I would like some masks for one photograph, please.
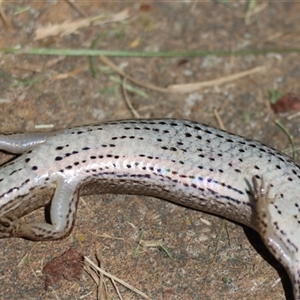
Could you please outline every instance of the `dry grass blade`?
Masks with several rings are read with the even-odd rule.
[[[118,74],[122,76],[123,77],[125,77],[132,82],[137,85],[148,89],[156,91],[165,93],[169,93],[168,89],[163,88],[155,86],[155,85],[144,83],[140,81],[137,80],[131,76],[128,75],[119,68],[109,59],[105,56],[101,56],[99,57],[101,61],[102,62],[108,66]]]
[[[107,292],[107,287],[104,280],[104,276],[103,273],[100,273],[99,279],[98,290],[98,296],[99,300],[106,300],[108,299]],[[99,262],[100,267],[104,269],[104,263],[100,254],[98,252],[97,254],[97,258]],[[90,267],[91,271],[95,272],[96,271],[91,268]]]
[[[85,264],[84,268],[86,272],[90,275],[97,285],[97,299],[100,300],[107,300],[107,296],[103,288],[104,283],[103,278],[103,274],[100,273],[100,277],[98,274],[89,264]]]
[[[9,32],[14,32],[14,29],[9,20],[3,8],[3,1],[0,1],[0,16],[8,31]]]
[[[115,65],[111,60],[104,56],[100,56],[100,60],[120,75],[127,78],[129,80],[139,86],[156,91],[164,93],[190,93],[198,90],[204,87],[216,86],[232,81],[236,80],[240,78],[254,74],[265,70],[265,66],[260,66],[249,70],[237,73],[224,77],[208,81],[199,82],[195,83],[171,85],[166,88],[162,88],[151,84],[147,84],[137,80],[134,78],[128,75]]]
[[[78,12],[81,17],[86,17],[86,13],[74,2],[70,0],[65,0],[65,2],[67,2],[74,10]]]
[[[150,299],[148,296],[134,287],[130,285],[124,281],[109,273],[100,268],[91,260],[87,257],[85,255],[84,260],[85,269],[91,271],[89,270],[93,269],[103,274],[112,280],[113,280],[119,283],[136,293],[142,297],[146,299]],[[98,282],[98,279],[94,279],[96,275],[94,272],[94,275],[91,275],[95,281],[96,282]]]
[[[217,109],[213,109],[215,110],[213,111],[216,119],[217,119],[219,125],[222,130],[226,130],[226,129],[222,120]]]
[[[138,119],[141,118],[141,115],[136,111],[131,102],[128,96],[126,89],[126,81],[127,77],[125,77],[122,84],[122,90],[124,97],[126,103],[128,107],[132,113],[134,117]]]
[[[172,85],[168,87],[169,92],[176,93],[189,93],[194,92],[202,88],[207,87],[216,86],[232,81],[236,80],[240,78],[254,74],[265,70],[265,66],[260,66],[249,70],[237,73],[224,77],[208,81],[198,82],[199,83],[182,84]]]

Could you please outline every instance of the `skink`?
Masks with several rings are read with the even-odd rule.
[[[128,120],[114,121],[45,133],[33,133],[0,135],[0,150],[20,154],[17,158],[0,167],[0,237],[20,237],[36,240],[54,240],[62,238],[69,234],[74,223],[79,194],[84,195],[99,193],[119,193],[148,195],[168,200],[195,209],[215,214],[248,226],[258,231],[269,250],[287,270],[293,285],[295,299],[300,299],[300,198],[300,165],[282,153],[255,141],[243,138],[209,126],[185,120],[165,119],[155,120]],[[51,201],[50,213],[51,223],[22,223],[21,217],[47,204]]]

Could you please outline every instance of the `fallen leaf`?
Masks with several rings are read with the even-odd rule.
[[[41,27],[36,29],[35,34],[34,41],[39,40],[51,36],[62,35],[60,36],[69,35],[77,32],[79,28],[87,27],[93,24],[97,25],[112,22],[119,22],[129,17],[129,13],[128,9],[125,9],[120,12],[116,14],[107,17],[102,15],[95,16],[75,21],[66,21],[62,24],[53,25],[49,27]]]
[[[300,110],[300,98],[296,95],[292,93],[287,93],[276,102],[276,103],[270,105],[275,113],[279,113],[286,112],[293,110]]]
[[[42,272],[45,277],[45,291],[51,286],[57,283],[63,278],[69,281],[74,281],[79,280],[81,274],[83,269],[83,255],[77,249],[71,248],[62,255],[62,256],[54,258],[54,259],[46,264],[43,269]]]

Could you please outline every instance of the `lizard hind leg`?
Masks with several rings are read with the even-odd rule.
[[[12,235],[15,237],[19,237],[26,238],[32,240],[37,240],[41,241],[50,240],[56,240],[64,238],[65,236],[69,234],[73,226],[75,219],[78,200],[78,192],[75,186],[71,184],[66,180],[64,178],[60,178],[57,182],[57,186],[51,204],[50,212],[51,224],[45,223],[30,223],[18,225]],[[17,219],[16,222],[20,222]]]

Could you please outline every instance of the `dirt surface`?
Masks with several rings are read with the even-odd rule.
[[[19,239],[0,240],[1,257],[0,268],[0,299],[97,299],[97,284],[84,272],[79,281],[71,282],[63,280],[45,292],[41,270],[46,263],[73,247],[96,262],[95,254],[100,253],[106,270],[144,292],[152,299],[292,299],[291,288],[286,274],[266,250],[256,233],[227,221],[227,233],[222,228],[222,219],[153,198],[121,195],[97,195],[81,199],[74,229],[69,237],[61,241],[36,243]],[[209,51],[295,47],[300,44],[299,25],[300,2],[259,2],[246,22],[245,17],[248,10],[248,1],[214,1],[206,4],[193,1],[174,2],[150,1],[145,2],[91,1],[76,1],[77,9],[62,1],[7,1],[2,4],[3,16],[0,25],[0,47],[75,49],[87,49],[100,34],[96,48],[108,50],[169,51]],[[192,58],[140,58],[116,57],[110,59],[125,72],[143,82],[166,88],[170,85],[206,81],[253,69],[259,66],[266,67],[264,71],[217,86],[208,87],[186,94],[162,93],[134,86],[147,94],[148,98],[128,91],[128,97],[133,106],[142,117],[152,118],[163,117],[185,118],[220,127],[214,113],[216,108],[227,130],[251,138],[255,138],[290,154],[290,144],[286,136],[272,120],[278,119],[294,138],[296,146],[300,145],[299,118],[287,119],[292,112],[276,115],[270,110],[268,90],[277,90],[284,94],[292,92],[300,96],[299,54],[272,54],[221,57],[211,56]],[[41,127],[60,128],[115,119],[132,118],[132,112],[126,104],[119,84],[113,80],[120,78],[96,57],[93,62],[98,76],[92,77],[87,57],[0,54],[0,72],[1,106],[0,132],[31,131]],[[123,21],[98,24],[91,23],[71,33],[59,34],[35,40],[36,29],[101,15],[107,18],[118,13],[128,8],[129,18]],[[142,236],[145,241],[161,241],[175,259],[170,259],[162,249],[155,247],[144,247],[134,256],[138,243]],[[141,299],[143,298],[117,283],[122,299]],[[109,297],[119,299],[110,281],[106,280]],[[1,154],[0,158],[3,163],[11,156]]]

